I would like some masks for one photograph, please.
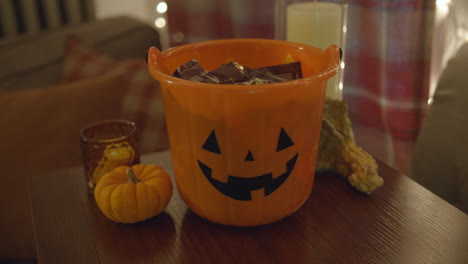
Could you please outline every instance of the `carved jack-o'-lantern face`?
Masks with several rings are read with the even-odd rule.
[[[211,167],[199,160],[197,160],[199,166],[203,174],[213,187],[223,194],[235,200],[248,201],[252,200],[251,191],[258,190],[263,188],[265,197],[269,195],[279,188],[288,178],[295,166],[298,155],[297,153],[285,162],[285,171],[280,175],[275,175],[271,172],[265,172],[265,174],[247,178],[242,175],[228,175],[227,182],[220,181],[212,177],[212,171]],[[207,151],[221,155],[223,155],[222,151],[219,146],[215,131],[213,130],[209,135],[201,148]],[[276,150],[278,152],[288,148],[295,144],[283,128],[279,132]],[[244,160],[246,162],[255,162],[255,157],[251,150],[247,150]]]

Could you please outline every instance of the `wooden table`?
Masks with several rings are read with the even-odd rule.
[[[61,170],[34,178],[31,183],[32,210],[39,263],[262,263],[468,263],[468,216],[408,178],[382,163],[378,163],[380,172],[386,184],[369,197],[361,194],[350,187],[344,180],[333,174],[318,174],[312,194],[302,208],[288,218],[270,225],[244,228],[224,226],[212,223],[199,217],[188,209],[176,191],[165,213],[142,223],[125,225],[111,222],[104,217],[87,190],[82,168]],[[143,156],[141,162],[161,164],[173,176],[169,151]]]

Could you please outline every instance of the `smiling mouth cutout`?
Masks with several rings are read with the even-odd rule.
[[[226,183],[218,180],[212,177],[212,169],[198,159],[197,161],[202,172],[209,182],[220,192],[233,199],[244,201],[248,201],[252,200],[251,191],[258,190],[264,188],[264,195],[268,196],[280,187],[288,178],[295,166],[298,155],[297,153],[285,163],[286,171],[274,179],[272,173],[268,173],[254,177],[247,178],[229,175]],[[208,151],[221,154],[219,146],[217,142],[216,136],[214,131],[212,131],[202,148]],[[282,127],[280,133],[277,148],[277,152],[294,145],[294,144]],[[253,155],[249,149],[244,161],[248,162],[254,160]]]

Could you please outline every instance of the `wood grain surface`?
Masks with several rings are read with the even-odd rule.
[[[219,225],[200,218],[188,209],[175,190],[172,200],[165,212],[147,221],[135,224],[119,224],[112,222],[103,216],[87,189],[82,168],[61,170],[35,177],[30,183],[32,209],[39,263],[259,263],[468,263],[468,216],[405,176],[379,162],[379,171],[385,180],[385,185],[370,196],[362,195],[350,187],[345,180],[331,173],[318,174],[311,196],[297,212],[284,220],[268,225],[243,228]],[[142,162],[160,164],[173,176],[169,151],[142,156]]]

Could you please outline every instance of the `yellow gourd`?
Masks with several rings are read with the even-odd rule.
[[[104,175],[97,184],[94,194],[97,205],[106,217],[113,221],[121,223],[134,223],[146,220],[162,212],[167,206],[172,195],[172,183],[169,175],[160,166],[139,164],[131,167],[125,166],[118,167]]]

